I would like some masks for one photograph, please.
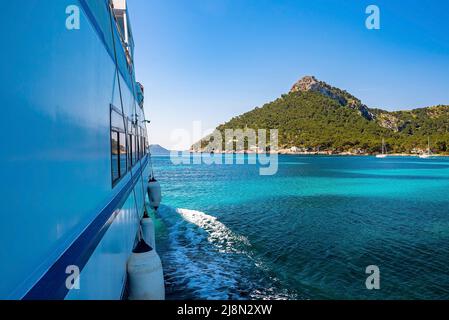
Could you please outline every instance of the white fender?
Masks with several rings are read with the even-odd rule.
[[[142,240],[133,252],[128,260],[127,267],[129,287],[129,300],[165,300],[165,289],[162,265],[160,259],[155,250],[150,247]]]
[[[158,210],[159,206],[160,206],[162,197],[161,192],[161,187],[159,183],[156,179],[153,178],[149,181],[148,186],[148,195],[150,203],[150,205],[153,209]]]
[[[141,222],[143,237],[146,243],[150,245],[155,251],[156,249],[155,232],[155,228],[153,220],[149,217],[150,216],[145,215]]]

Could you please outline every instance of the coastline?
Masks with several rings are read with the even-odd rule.
[[[295,152],[288,150],[271,151],[266,153],[262,152],[248,151],[235,151],[237,152],[221,151],[209,152],[209,151],[187,150],[192,154],[220,154],[224,155],[229,154],[255,154],[253,155],[262,154],[292,155],[315,156],[346,156],[361,157],[376,156],[380,154],[376,153],[364,153],[342,152],[337,153],[335,152],[329,152],[325,151],[319,152]],[[396,153],[392,154],[388,154],[387,157],[418,157],[422,154],[402,153]],[[449,154],[433,154],[429,157],[449,157]]]

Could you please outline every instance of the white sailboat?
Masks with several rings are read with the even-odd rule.
[[[382,139],[382,154],[376,155],[376,158],[385,158],[389,155],[387,155],[387,150],[385,142],[385,139]]]
[[[428,146],[427,153],[421,154],[419,157],[419,158],[426,159],[431,157],[430,139],[430,136],[428,139]]]

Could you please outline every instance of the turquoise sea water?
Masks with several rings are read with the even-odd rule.
[[[449,158],[422,159],[409,157],[392,157],[385,159],[370,157],[279,156],[279,173],[274,176],[260,176],[257,165],[173,165],[168,157],[153,157],[154,169],[163,189],[164,205],[159,210],[157,219],[158,249],[165,269],[168,299],[449,299]],[[381,290],[366,290],[366,268],[370,265],[378,265],[381,273]]]

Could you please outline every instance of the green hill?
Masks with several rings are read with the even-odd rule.
[[[390,112],[379,109],[372,109],[362,104],[360,100],[345,91],[331,86],[312,77],[305,77],[294,85],[290,92],[270,103],[234,118],[217,128],[224,134],[224,129],[279,129],[279,148],[284,149],[295,147],[310,151],[327,151],[337,153],[345,152],[368,153],[375,153],[380,152],[382,138],[385,138],[389,152],[397,153],[419,153],[427,149],[428,136],[431,140],[433,153],[449,153],[449,106],[438,106],[407,111]]]

